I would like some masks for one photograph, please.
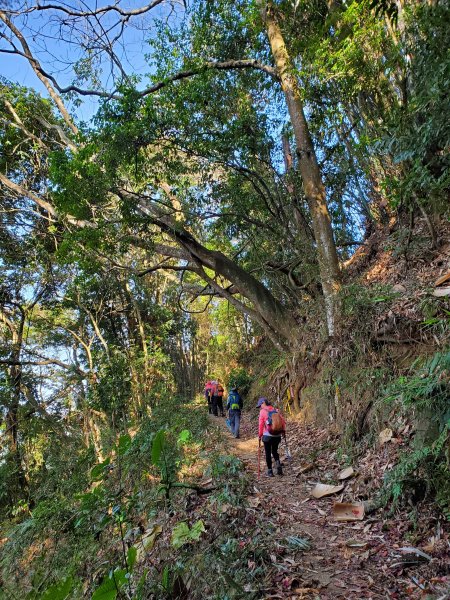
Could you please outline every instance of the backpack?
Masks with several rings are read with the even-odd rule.
[[[219,397],[222,397],[224,393],[224,388],[219,384],[217,388],[217,392]]]
[[[285,429],[284,421],[278,410],[275,409],[268,412],[268,416],[266,422],[267,427],[268,431],[271,435],[278,435],[283,433]]]
[[[232,391],[229,393],[228,400],[231,409],[234,410],[240,410],[239,400],[239,396],[236,392]]]

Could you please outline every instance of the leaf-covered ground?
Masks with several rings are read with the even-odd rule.
[[[272,541],[272,550],[264,579],[264,591],[260,590],[261,598],[319,599],[404,598],[448,598],[450,591],[450,549],[448,528],[427,503],[414,505],[412,499],[408,509],[389,512],[389,507],[366,515],[362,521],[338,522],[331,516],[334,502],[348,502],[371,499],[381,485],[383,473],[391,468],[399,447],[407,442],[408,426],[404,428],[404,435],[379,444],[375,450],[369,450],[353,465],[354,475],[344,482],[344,488],[340,493],[319,499],[313,498],[310,492],[317,482],[337,484],[339,471],[349,464],[349,457],[343,455],[337,435],[292,421],[289,425],[288,443],[292,458],[283,457],[284,477],[265,477],[265,462],[261,454],[261,475],[258,479],[258,441],[256,435],[256,417],[244,416],[239,440],[230,439],[231,451],[240,457],[252,479],[247,511],[258,513],[258,527],[267,525],[267,535]],[[309,540],[309,550],[300,549],[302,539]],[[257,566],[248,560],[249,573]],[[223,420],[217,417],[216,421],[226,430]],[[246,591],[250,594],[256,590],[247,585]],[[244,546],[249,540],[240,540]]]

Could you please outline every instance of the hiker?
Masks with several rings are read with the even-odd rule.
[[[212,381],[208,380],[205,385],[204,391],[204,395],[207,401],[208,407],[208,413],[211,414],[212,412],[212,402],[211,395]]]
[[[218,415],[218,383],[216,380],[212,380],[211,383],[211,392],[210,390],[211,398],[212,414],[217,417]],[[223,405],[222,408],[223,410]]]
[[[243,401],[240,395],[239,395],[237,387],[233,386],[229,394],[228,393],[227,407],[231,430],[231,432],[234,438],[239,438],[241,412],[243,408]]]
[[[223,403],[224,389],[220,381],[221,380],[218,380],[217,391],[217,401],[218,411],[219,409],[222,417],[225,417]]]
[[[259,419],[259,442],[263,441],[267,467],[267,476],[274,477],[272,466],[272,455],[274,457],[278,475],[283,475],[282,466],[278,452],[278,448],[281,441],[282,435],[285,435],[285,421],[279,411],[273,407],[267,398],[261,397],[258,401],[257,406],[260,410]]]

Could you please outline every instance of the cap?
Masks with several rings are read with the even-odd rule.
[[[261,407],[262,404],[266,402],[267,402],[267,398],[263,397],[259,398],[259,399],[257,403],[257,407]]]

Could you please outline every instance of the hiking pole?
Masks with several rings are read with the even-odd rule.
[[[286,457],[289,461],[291,464],[292,456],[289,449],[286,436],[286,433],[284,433],[284,439],[286,447],[285,451]]]
[[[261,440],[259,437],[258,454],[258,481],[260,478],[260,465],[261,447]]]

